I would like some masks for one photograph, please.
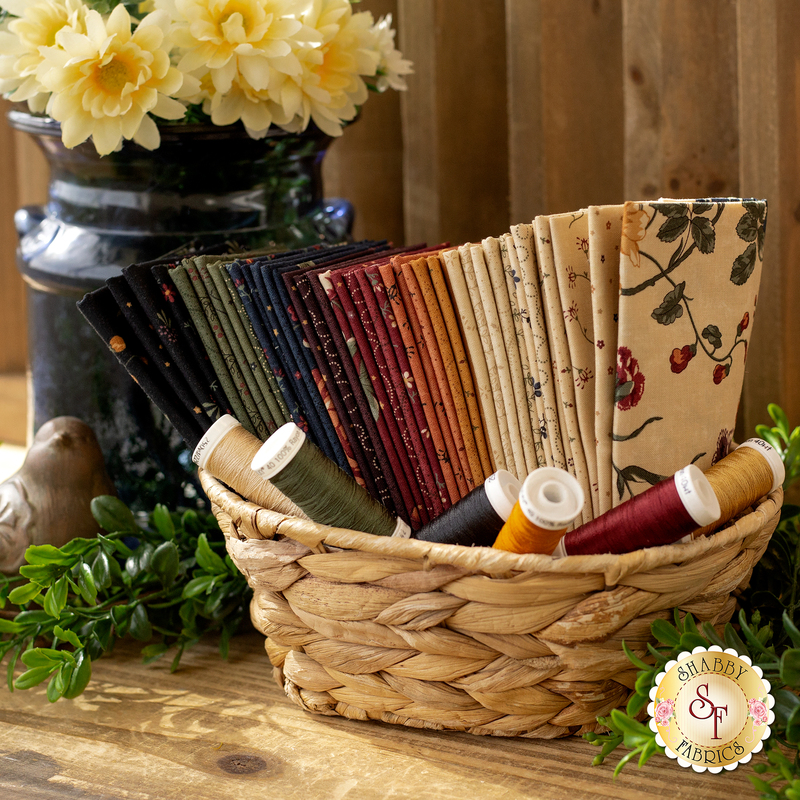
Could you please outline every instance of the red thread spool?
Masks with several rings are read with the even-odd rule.
[[[554,551],[553,556],[588,554],[619,554],[643,548],[673,543],[698,528],[715,522],[721,515],[719,502],[709,481],[696,466],[690,465],[678,471],[673,477],[663,481],[592,521],[566,534]]]

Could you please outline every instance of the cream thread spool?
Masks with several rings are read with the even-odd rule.
[[[522,484],[518,500],[492,547],[518,553],[534,553],[551,554],[568,527],[581,512],[585,499],[583,490],[577,480],[566,471],[552,467],[542,467],[530,473]]]
[[[785,479],[785,468],[779,453],[765,441],[754,437],[743,442],[725,457],[709,468],[705,473],[720,504],[721,516],[716,522],[693,532],[692,538],[697,538],[712,532],[755,503],[762,497],[777,489]]]
[[[491,546],[499,532],[508,519],[519,496],[521,482],[512,474],[505,470],[499,470],[489,476],[483,484],[477,487],[414,535],[417,540],[466,546]]]
[[[403,519],[392,517],[386,508],[318,449],[295,423],[289,422],[281,426],[260,448],[251,461],[251,469],[265,480],[269,480],[304,511],[311,520],[320,524],[381,535],[408,538],[412,531]]]
[[[262,446],[262,442],[243,428],[232,415],[223,415],[206,432],[195,447],[192,457],[193,462],[246,499],[265,508],[288,515],[308,519],[304,512],[273,485],[251,471],[250,464],[254,456]]]
[[[553,556],[601,554],[620,554],[644,548],[674,543],[680,540],[697,525],[707,525],[720,517],[720,505],[708,479],[695,465],[688,465],[668,478],[595,519],[566,534],[553,552]]]

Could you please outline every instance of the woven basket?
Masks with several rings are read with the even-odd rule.
[[[732,592],[746,585],[779,520],[783,492],[779,488],[728,528],[692,543],[653,548],[618,556],[574,556],[562,559],[383,537],[320,525],[262,508],[237,496],[201,470],[201,482],[224,533],[230,555],[255,591],[250,613],[255,627],[267,636],[266,648],[276,679],[291,700],[306,710],[326,715],[488,735],[551,738],[595,730],[597,717],[625,704],[637,674],[620,647],[623,638],[635,653],[645,654],[652,620],[670,617],[674,606],[715,624],[729,620],[737,604]]]

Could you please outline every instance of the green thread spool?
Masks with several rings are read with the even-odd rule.
[[[251,468],[263,478],[268,480],[307,514],[310,519],[319,524],[388,536],[410,537],[410,527],[401,519],[392,517],[387,509],[318,449],[295,423],[289,422],[280,427],[262,446],[251,461]]]

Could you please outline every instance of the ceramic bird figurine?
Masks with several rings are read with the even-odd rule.
[[[24,552],[29,545],[51,544],[59,548],[73,538],[93,536],[100,530],[90,510],[90,502],[95,496],[116,493],[113,483],[106,472],[103,456],[92,429],[78,418],[65,416],[51,419],[39,429],[19,471],[0,485],[0,572],[14,574],[24,563]]]

